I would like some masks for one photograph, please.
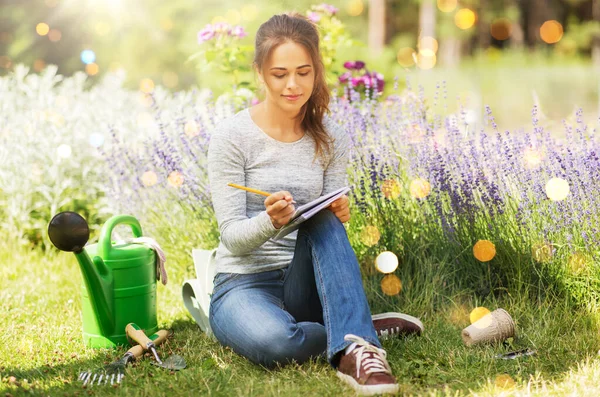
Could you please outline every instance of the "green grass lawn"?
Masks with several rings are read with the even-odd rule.
[[[0,396],[33,395],[113,395],[142,396],[152,395],[283,396],[328,396],[353,395],[352,390],[342,385],[326,362],[318,361],[268,371],[250,363],[203,334],[187,313],[180,298],[181,281],[192,276],[191,258],[185,253],[168,255],[169,285],[159,285],[159,326],[174,329],[174,337],[158,349],[163,356],[175,353],[185,357],[188,367],[178,373],[151,366],[149,356],[127,369],[123,383],[117,387],[104,386],[84,389],[76,379],[81,370],[94,369],[121,357],[126,348],[95,350],[82,345],[79,290],[81,278],[75,258],[72,254],[53,251],[47,254],[17,248],[4,240],[0,245],[0,368]],[[365,280],[373,308],[406,312],[421,317],[426,328],[424,336],[384,341],[390,363],[400,383],[402,395],[476,395],[480,396],[497,395],[600,395],[600,320],[598,314],[572,311],[554,297],[529,298],[509,293],[499,300],[476,301],[471,295],[435,296],[436,304],[432,305],[436,291],[428,290],[428,286],[405,281],[405,291],[398,297],[384,297],[376,292],[378,277]],[[468,348],[463,345],[459,332],[469,323],[469,312],[473,307],[482,305],[492,310],[499,307],[506,309],[516,319],[518,336],[507,345]],[[538,355],[514,360],[497,360],[493,355],[525,347],[536,348]],[[496,377],[506,373],[516,382],[513,388],[496,387]]]

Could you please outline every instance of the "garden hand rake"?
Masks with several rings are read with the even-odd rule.
[[[110,382],[111,385],[119,384],[124,376],[124,369],[128,363],[142,356],[145,349],[140,345],[136,345],[131,348],[119,359],[94,372],[88,371],[81,372],[78,379],[83,382],[83,386],[104,385],[108,384]],[[155,345],[159,345],[171,335],[171,332],[164,330],[159,330],[158,332],[150,336],[149,339],[152,340]]]

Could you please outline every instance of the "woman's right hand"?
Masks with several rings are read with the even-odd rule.
[[[295,206],[291,203],[293,199],[292,195],[286,191],[280,191],[275,193],[274,193],[267,197],[264,202],[267,214],[270,216],[273,226],[278,229],[287,224],[295,211]]]

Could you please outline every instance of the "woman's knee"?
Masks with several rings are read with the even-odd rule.
[[[284,331],[276,332],[267,335],[261,340],[256,341],[256,346],[254,350],[260,352],[259,363],[267,367],[272,367],[278,365],[283,365],[292,362],[302,363],[308,360],[312,357],[316,357],[323,353],[326,349],[326,335],[324,329],[322,335],[313,333],[311,334],[306,333],[301,327],[293,326]]]

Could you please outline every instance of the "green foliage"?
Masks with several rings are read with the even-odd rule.
[[[141,396],[158,395],[181,396],[199,395],[248,396],[332,396],[349,395],[353,392],[340,382],[329,364],[321,360],[269,370],[256,366],[202,333],[181,304],[180,281],[192,275],[189,252],[167,251],[169,284],[157,286],[159,327],[175,330],[172,339],[157,348],[161,358],[176,353],[186,359],[188,367],[184,371],[168,372],[150,364],[152,359],[149,354],[127,368],[121,386],[83,389],[76,376],[82,371],[100,368],[122,356],[128,348],[94,349],[83,346],[81,334],[81,277],[74,255],[62,252],[33,250],[17,247],[14,241],[0,231],[0,301],[0,321],[3,325],[3,340],[11,343],[0,343],[0,387],[4,393],[15,396],[30,395],[65,395]],[[382,341],[391,367],[399,382],[403,394],[429,396],[483,396],[513,395],[534,397],[599,394],[600,362],[597,357],[600,343],[598,315],[571,309],[552,295],[531,301],[524,292],[499,299],[478,300],[463,294],[447,294],[437,272],[441,265],[423,252],[419,252],[400,266],[414,268],[411,278],[404,278],[405,288],[401,295],[393,298],[379,296],[379,277],[365,276],[366,291],[373,312],[400,311],[421,317],[425,327],[424,336]],[[492,310],[499,307],[508,311],[517,323],[517,337],[506,344],[465,348],[460,337],[461,330],[469,324],[469,311],[476,306],[484,306]],[[536,349],[537,355],[513,360],[498,360],[495,355],[522,348]],[[515,389],[503,389],[495,384],[496,376],[509,374],[516,383]]]

